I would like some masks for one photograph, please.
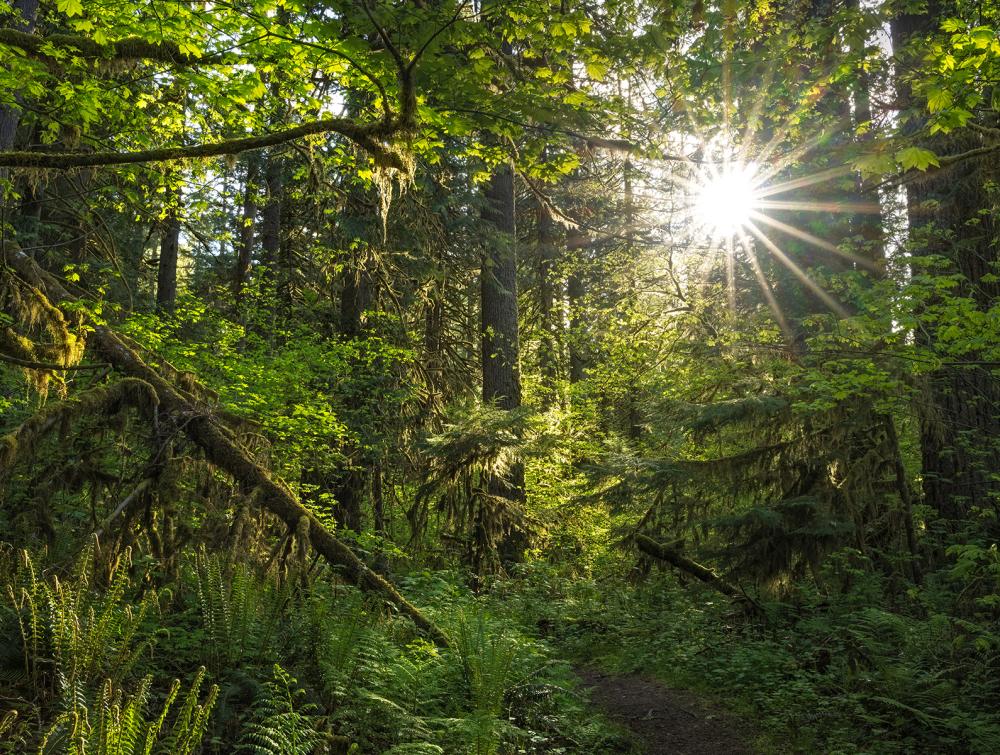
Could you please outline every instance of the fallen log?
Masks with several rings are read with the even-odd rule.
[[[747,595],[741,589],[722,578],[711,569],[696,562],[668,546],[657,542],[651,538],[642,534],[636,534],[634,538],[636,544],[640,551],[658,560],[668,563],[701,581],[727,597],[752,607],[756,610],[760,610],[760,606]]]
[[[205,455],[209,461],[232,477],[246,494],[257,491],[254,497],[263,507],[280,518],[293,531],[300,533],[308,532],[309,542],[331,565],[343,571],[349,580],[361,589],[381,596],[403,614],[409,617],[426,636],[440,646],[449,646],[449,637],[417,608],[404,598],[392,584],[368,567],[351,549],[332,534],[315,515],[299,502],[293,492],[252,459],[230,431],[215,416],[212,408],[200,402],[192,395],[174,385],[146,363],[139,352],[107,326],[97,324],[88,338],[88,344],[94,346],[114,369],[125,376],[142,380],[154,389],[158,400],[157,411],[161,420],[172,421]],[[24,280],[38,289],[51,301],[58,303],[75,301],[76,297],[69,293],[56,278],[42,269],[26,254],[9,242],[2,246],[2,260]]]

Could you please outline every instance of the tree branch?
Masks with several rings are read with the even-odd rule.
[[[361,589],[379,595],[403,614],[409,617],[420,630],[438,645],[447,647],[450,641],[447,635],[397,591],[394,585],[368,567],[349,547],[331,533],[317,517],[301,503],[289,488],[253,459],[247,451],[207,407],[194,402],[156,370],[145,362],[139,353],[107,326],[97,325],[88,339],[120,373],[151,389],[158,405],[159,416],[174,422],[203,453],[208,461],[231,476],[243,491],[259,490],[258,500],[261,506],[281,519],[292,531],[308,533],[309,542],[333,567],[343,571],[350,580]],[[4,262],[53,301],[74,301],[73,297],[55,277],[42,269],[13,243],[0,245],[0,262]]]
[[[64,365],[26,360],[0,352],[0,361],[5,362],[29,369],[56,371],[85,370],[90,370],[101,369],[109,367],[108,363]]]
[[[719,592],[735,600],[746,604],[759,611],[761,607],[741,590],[725,580],[710,569],[682,555],[675,550],[666,545],[661,544],[642,534],[635,534],[635,543],[642,552],[659,560],[664,561],[693,576],[700,581],[711,586]]]
[[[224,62],[227,57],[225,53],[194,55],[182,51],[178,45],[170,42],[153,42],[135,37],[100,44],[88,37],[68,34],[55,34],[40,36],[6,28],[0,30],[0,44],[19,49],[33,57],[40,58],[49,58],[45,51],[46,46],[75,50],[85,58],[123,60],[148,60],[182,65],[213,64]]]
[[[405,168],[401,157],[377,139],[390,136],[401,128],[396,124],[361,124],[346,118],[328,118],[301,124],[284,130],[262,135],[225,140],[220,142],[183,147],[167,147],[131,152],[52,152],[18,151],[0,152],[0,167],[51,169],[66,170],[74,168],[147,163],[240,154],[285,143],[310,135],[326,133],[337,133],[351,140],[370,154],[381,167]]]

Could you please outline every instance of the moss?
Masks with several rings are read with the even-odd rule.
[[[133,407],[145,416],[151,416],[158,403],[158,398],[151,384],[139,379],[127,378],[118,382],[93,388],[68,400],[48,405],[23,423],[17,428],[0,439],[0,474],[7,472],[23,457],[31,453],[39,441],[52,430],[81,417],[102,414],[110,417],[118,414],[126,408]]]

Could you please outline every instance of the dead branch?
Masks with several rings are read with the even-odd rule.
[[[693,576],[700,581],[712,587],[723,595],[752,607],[756,610],[760,610],[760,606],[740,589],[719,576],[712,570],[684,556],[667,545],[661,544],[642,534],[635,534],[635,543],[642,552],[654,558],[665,562]]]

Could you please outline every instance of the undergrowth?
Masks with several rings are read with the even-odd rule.
[[[766,619],[750,619],[726,599],[663,571],[623,590],[621,580],[565,579],[546,566],[527,570],[520,589],[507,597],[516,602],[523,619],[544,626],[551,640],[569,657],[600,664],[612,672],[653,674],[671,685],[700,691],[724,702],[757,729],[757,747],[764,752],[882,753],[945,752],[991,753],[1000,751],[1000,719],[995,712],[1000,686],[1000,627],[993,613],[966,614],[952,603],[954,592],[946,589],[949,572],[932,575],[922,588],[913,588],[896,602],[882,597],[889,594],[887,577],[857,566],[858,553],[831,559],[823,576],[839,586],[824,593],[804,585],[785,603],[765,603]]]
[[[443,650],[422,639],[409,622],[321,570],[307,579],[304,569],[281,578],[255,565],[198,553],[185,559],[173,575],[145,573],[125,556],[110,563],[97,547],[87,547],[72,566],[46,560],[46,555],[7,551],[1,566],[6,590],[0,609],[0,752],[97,753],[417,753],[584,753],[609,751],[607,729],[593,719],[567,665],[556,660],[552,648],[489,596],[475,597],[454,572],[418,573],[400,581],[409,596],[426,606],[453,639],[453,647]]]

